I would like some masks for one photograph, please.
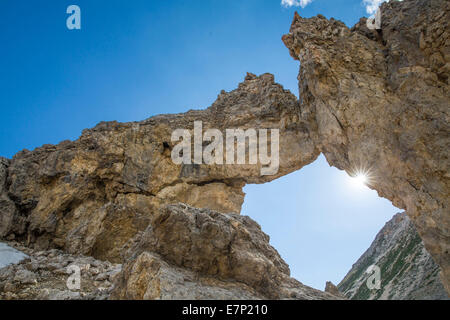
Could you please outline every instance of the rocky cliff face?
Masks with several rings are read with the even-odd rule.
[[[247,183],[264,183],[299,169],[314,161],[322,151],[330,164],[353,174],[362,168],[371,174],[370,186],[398,206],[407,210],[432,256],[442,268],[444,284],[448,285],[450,277],[448,196],[449,192],[448,133],[450,92],[448,86],[449,58],[449,2],[442,0],[412,0],[383,5],[382,35],[367,30],[362,22],[350,30],[340,22],[319,17],[303,19],[296,15],[289,34],[282,38],[294,58],[301,61],[299,80],[301,101],[274,81],[273,75],[248,75],[233,92],[221,92],[214,104],[206,110],[154,117],[140,122],[126,123],[108,122],[84,131],[80,139],[20,152],[10,160],[0,160],[0,237],[21,241],[37,250],[59,249],[68,253],[85,255],[125,265],[114,296],[147,298],[170,297],[186,273],[186,279],[206,278],[205,287],[213,279],[235,283],[248,295],[266,297],[285,297],[286,282],[293,296],[319,298],[320,294],[308,295],[300,284],[287,280],[288,272],[260,234],[256,246],[247,225],[238,244],[228,237],[226,244],[238,251],[229,253],[222,242],[209,246],[200,245],[197,238],[202,226],[189,220],[193,216],[212,221],[200,236],[212,241],[216,234],[241,234],[237,225],[246,223],[231,214],[238,214],[244,199],[242,188]],[[194,131],[194,121],[202,121],[203,129],[280,129],[279,170],[275,175],[261,175],[262,163],[242,165],[175,164],[170,157],[174,146],[170,136],[176,128]],[[238,265],[247,259],[262,262],[264,276],[244,279]],[[181,229],[187,243],[173,248],[164,237],[175,237],[174,232]],[[189,206],[177,209],[169,205],[183,202]],[[166,215],[169,220],[165,222],[155,219]],[[197,212],[192,207],[212,210]],[[184,221],[186,225],[177,225],[177,219]],[[221,282],[213,285],[229,288]],[[227,214],[220,218],[215,211]],[[223,261],[232,261],[231,268]],[[173,282],[172,289],[164,286]]]
[[[412,222],[405,213],[399,213],[390,220],[377,235],[370,247],[358,260],[337,287],[350,299],[371,300],[381,299],[410,300],[434,300],[449,299],[438,274],[440,270],[426,250]],[[366,283],[370,274],[365,273],[370,265],[375,265],[379,267],[381,272],[380,277],[381,285],[379,290],[375,289],[371,290],[367,287]]]
[[[308,119],[311,138],[327,159],[330,164],[351,174],[361,170],[368,171],[371,177],[369,186],[378,191],[379,195],[392,201],[395,206],[405,209],[415,225],[427,249],[442,268],[442,279],[450,293],[450,232],[449,195],[450,191],[449,174],[449,108],[450,96],[449,83],[450,61],[450,2],[445,0],[406,0],[401,2],[391,1],[381,6],[382,31],[378,32],[367,30],[364,18],[353,29],[348,29],[342,22],[320,16],[306,20],[296,15],[289,33],[282,38],[293,58],[301,62],[299,77],[301,119]]]

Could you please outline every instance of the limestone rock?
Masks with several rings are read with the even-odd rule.
[[[4,237],[12,231],[15,227],[14,224],[15,214],[16,212],[14,203],[9,198],[7,194],[7,189],[6,185],[7,179],[7,172],[10,162],[8,159],[0,157],[0,238]]]
[[[13,242],[8,242],[9,245],[22,252],[26,253],[27,258],[15,264],[11,264],[3,268],[0,268],[0,300],[15,300],[19,299],[36,300],[103,300],[108,298],[113,287],[113,283],[117,275],[121,270],[121,264],[112,264],[106,261],[98,261],[93,258],[79,255],[71,255],[54,249],[43,251],[37,251]],[[73,271],[67,268],[70,266],[76,266],[80,268],[80,289],[68,289],[67,282]]]
[[[251,300],[259,299],[259,296],[249,287],[244,284],[235,283],[218,280],[212,277],[200,277],[194,272],[170,265],[155,254],[147,252],[142,252],[137,258],[127,263],[115,290],[110,299],[156,300],[154,299],[177,300],[189,299],[202,300],[249,299]]]
[[[338,297],[342,297],[344,296],[339,290],[332,282],[328,281],[327,280],[325,288],[325,292],[326,292]]]
[[[351,30],[341,22],[321,16],[305,19],[296,14],[289,33],[282,37],[292,56],[301,62],[299,78],[302,119],[310,123],[310,134],[316,145],[325,156],[330,164],[353,175],[362,170],[370,174],[369,186],[377,191],[379,195],[392,201],[395,206],[406,210],[416,227],[427,249],[442,268],[442,279],[450,293],[450,223],[449,204],[450,184],[449,179],[450,121],[449,110],[450,100],[449,75],[446,67],[450,61],[450,2],[445,0],[406,0],[401,2],[391,1],[381,6],[382,30],[378,33],[367,29],[363,20]]]
[[[102,122],[94,128],[84,131],[78,140],[43,146],[32,151],[22,150],[10,160],[0,160],[0,238],[18,240],[37,251],[56,248],[68,253],[92,256],[97,259],[126,264],[126,269],[159,262],[163,271],[145,275],[149,279],[169,279],[188,271],[207,277],[228,278],[252,288],[258,294],[275,297],[275,287],[283,287],[286,268],[273,250],[264,245],[260,233],[256,245],[250,237],[240,244],[226,237],[242,229],[228,224],[228,215],[194,213],[208,225],[200,230],[183,208],[168,215],[167,226],[162,219],[166,206],[177,202],[222,213],[239,213],[244,197],[243,186],[248,183],[264,183],[299,169],[315,160],[322,151],[330,164],[353,175],[361,169],[370,173],[369,186],[400,208],[406,209],[426,247],[442,270],[442,279],[449,293],[450,287],[449,145],[449,40],[450,2],[443,0],[407,0],[382,4],[382,30],[376,34],[364,27],[364,19],[351,30],[341,22],[321,16],[305,19],[295,16],[290,33],[282,38],[293,57],[301,62],[299,78],[300,100],[275,82],[272,74],[255,75],[248,74],[238,88],[230,92],[223,91],[208,109],[172,115],[162,115],[133,123]],[[188,129],[192,135],[195,121],[202,121],[203,129],[280,129],[279,171],[273,175],[261,175],[262,163],[239,165],[175,164],[170,157],[175,145],[170,136],[177,129]],[[246,281],[238,268],[226,266],[222,261],[230,258],[240,262],[261,260],[261,266],[243,267],[246,271],[264,270],[265,275],[248,274]],[[174,249],[166,240],[179,235],[162,233],[166,229],[179,231],[191,241]],[[298,284],[291,279],[285,290],[295,296]],[[238,247],[242,252],[225,253],[223,243]],[[201,245],[195,237],[196,232],[213,242]],[[138,254],[136,250],[147,237],[149,246]],[[230,219],[246,226],[241,230],[257,230],[237,218]],[[299,290],[299,297],[320,297],[315,292],[311,295]],[[181,258],[179,253],[199,253],[203,253]],[[161,293],[148,293],[150,297],[170,295]],[[125,272],[122,277],[124,287],[128,279]],[[215,239],[214,234],[223,235],[224,239]],[[162,239],[162,243],[152,243],[152,239]],[[180,218],[186,225],[175,223]],[[203,255],[208,249],[212,256]]]
[[[232,213],[221,213],[206,209],[198,209],[180,203],[163,207],[154,217],[150,225],[142,236],[131,257],[125,264],[123,271],[117,279],[112,296],[113,299],[281,299],[336,299],[336,297],[308,287],[289,277],[289,268],[274,248],[269,245],[269,237],[261,231],[260,226],[248,217]]]
[[[405,213],[399,213],[390,220],[377,235],[370,247],[358,260],[339,285],[339,289],[350,299],[375,300],[448,300],[448,296],[439,277],[439,268],[425,248],[412,222]],[[381,286],[379,290],[369,290],[366,284],[369,275],[366,271],[370,265],[377,265],[380,269]]]
[[[4,235],[12,235],[40,249],[60,248],[71,253],[80,253],[117,262],[123,261],[121,255],[134,242],[134,237],[145,230],[154,212],[163,204],[182,202],[194,206],[222,211],[239,213],[244,197],[242,187],[247,183],[263,183],[298,169],[314,160],[319,154],[309,138],[307,124],[300,120],[299,105],[295,96],[274,82],[273,75],[267,74],[259,76],[248,74],[245,81],[235,90],[228,93],[222,92],[215,103],[209,108],[201,111],[190,111],[184,114],[158,116],[139,122],[130,123],[104,122],[89,130],[85,130],[76,142],[65,141],[56,146],[46,145],[33,151],[24,150],[15,155],[7,168],[7,196],[14,203],[13,207],[0,207],[3,219],[13,216],[18,220],[12,225],[4,224]],[[261,176],[261,164],[227,165],[175,165],[171,158],[171,151],[175,144],[171,140],[172,132],[177,129],[193,129],[194,121],[203,121],[203,130],[214,128],[223,131],[230,128],[280,129],[280,167],[277,175]]]

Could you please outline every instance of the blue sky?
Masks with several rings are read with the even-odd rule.
[[[281,0],[192,0],[188,1],[110,0],[42,0],[38,1],[4,0],[0,2],[0,39],[3,47],[0,53],[0,156],[11,157],[22,148],[32,149],[43,144],[78,138],[82,130],[105,120],[132,121],[144,119],[156,114],[181,112],[209,107],[222,89],[234,90],[248,71],[257,74],[271,72],[277,81],[298,96],[297,74],[299,65],[289,55],[280,38],[288,32],[295,9],[304,17],[320,14],[338,19],[351,26],[368,13],[362,0],[315,0],[304,7],[281,5]],[[329,167],[322,158],[303,170],[266,185],[246,187],[247,196],[243,211],[257,220],[272,238],[272,243],[290,264],[293,273],[300,281],[322,289],[326,280],[338,281],[368,246],[385,221],[397,210],[367,189],[363,196],[349,193],[339,183],[345,174]],[[81,7],[82,30],[66,29],[66,9],[71,3]]]
[[[394,207],[390,201],[379,197],[375,191],[357,183],[344,172],[329,166],[322,154],[318,160],[298,171],[266,184],[260,185],[248,185],[243,189],[246,194],[242,214],[248,215],[257,221],[271,238],[271,243],[290,266],[292,276],[303,283],[324,291],[326,280],[338,284],[357,260],[369,247],[376,235],[388,220],[400,210]]]

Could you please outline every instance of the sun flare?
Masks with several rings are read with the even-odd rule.
[[[361,189],[362,187],[366,187],[370,185],[373,181],[373,177],[368,169],[360,169],[353,171],[350,175],[350,184],[355,188]]]
[[[357,186],[359,187],[362,186],[366,186],[368,179],[367,175],[363,173],[358,173],[357,175],[351,178],[353,183]]]

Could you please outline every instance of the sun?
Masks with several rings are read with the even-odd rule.
[[[360,168],[360,169],[353,170],[355,171],[349,173],[349,181],[351,186],[357,189],[364,189],[364,187],[367,187],[373,183],[374,178],[369,169],[364,169]]]
[[[351,176],[352,182],[355,186],[360,187],[366,186],[368,181],[368,177],[367,174],[361,172],[352,177]]]

